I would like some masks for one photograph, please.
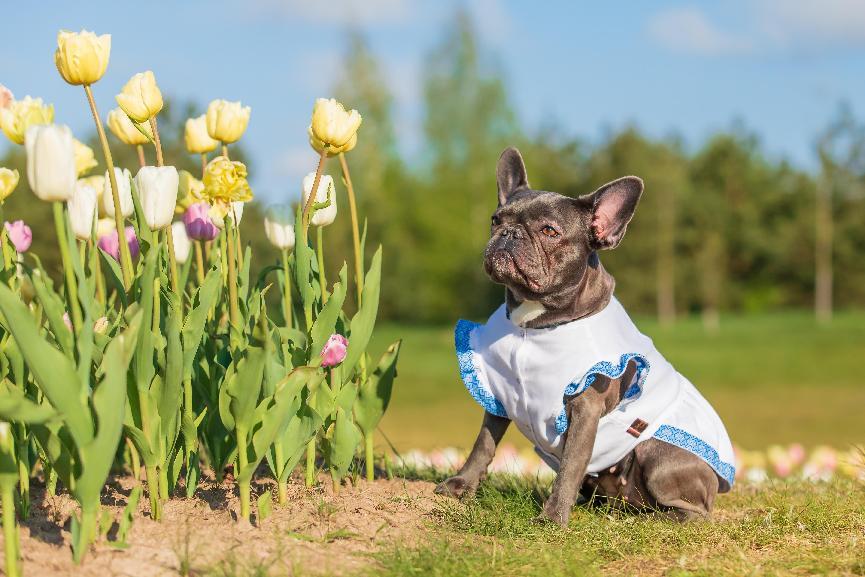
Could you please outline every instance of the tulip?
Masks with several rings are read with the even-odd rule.
[[[96,224],[96,237],[99,238],[110,234],[112,230],[116,230],[115,225],[113,218],[106,217],[97,219]]]
[[[65,201],[72,197],[76,181],[76,170],[73,137],[70,129],[66,125],[33,125],[27,131],[25,142],[27,157],[27,174],[30,187],[39,199],[46,201]]]
[[[234,221],[235,226],[239,226],[241,223],[244,211],[245,202],[240,201],[235,201],[230,204],[229,212],[230,212]]]
[[[121,213],[123,217],[129,217],[134,211],[134,205],[131,192],[131,172],[127,169],[122,169],[115,167],[114,169],[120,203]],[[109,216],[114,216],[114,203],[108,171],[106,170],[103,183],[103,191],[101,197],[103,213]]]
[[[218,142],[209,135],[207,128],[207,115],[202,115],[198,117],[187,119],[184,134],[187,151],[193,154],[204,154],[212,151],[216,149]]]
[[[19,173],[16,168],[11,170],[4,167],[0,167],[0,204],[13,193],[19,181]]]
[[[67,202],[69,217],[71,228],[76,238],[83,240],[87,240],[91,238],[97,213],[98,192],[89,181],[81,179],[77,182],[73,196]]]
[[[330,203],[327,207],[315,210],[310,222],[317,227],[326,226],[334,222],[337,214],[337,207],[336,203],[334,182],[332,177],[328,175],[323,175],[320,179],[319,185],[314,198],[316,203],[326,203],[329,199]],[[310,196],[312,191],[312,187],[314,183],[315,173],[309,173],[303,180],[302,184],[303,192],[303,203],[305,204]]]
[[[191,242],[186,232],[185,224],[182,222],[175,222],[171,225],[173,236],[173,243],[175,255],[177,262],[182,264],[186,262],[189,256],[191,249]]]
[[[204,188],[203,195],[213,204],[227,204],[237,201],[246,202],[253,199],[252,192],[247,180],[247,168],[242,162],[232,161],[223,156],[218,156],[208,163],[203,179]]]
[[[213,240],[219,233],[219,229],[213,222],[209,215],[210,205],[205,202],[197,202],[188,207],[183,216],[183,221],[188,237],[195,240],[202,240],[206,241]]]
[[[187,208],[193,204],[204,201],[203,190],[204,192],[204,184],[187,171],[181,170],[179,173],[178,199],[176,212],[181,213],[185,212]]]
[[[104,175],[98,174],[80,178],[78,179],[77,184],[83,183],[91,187],[96,191],[97,201],[101,196],[104,189],[104,185],[105,179]]]
[[[290,205],[275,205],[270,208],[267,213],[264,222],[265,234],[270,243],[277,248],[284,250],[290,250],[295,246],[294,214]]]
[[[221,99],[212,101],[208,107],[206,115],[206,128],[210,137],[227,144],[238,141],[246,129],[250,118],[251,108],[242,106],[240,101],[230,102]]]
[[[176,204],[179,179],[177,169],[172,166],[155,167],[147,166],[140,169],[135,178],[135,182],[145,220],[151,230],[160,230],[170,225],[173,217]]]
[[[76,139],[73,139],[74,152],[75,156],[75,164],[77,176],[84,176],[88,171],[97,166],[97,162],[93,150],[88,146]]]
[[[5,227],[9,239],[18,253],[24,253],[30,248],[32,241],[32,232],[29,226],[26,225],[23,220],[17,220],[13,222],[5,222]]]
[[[4,85],[0,84],[0,109],[5,109],[9,107],[12,103],[14,99],[13,93]]]
[[[121,109],[125,112],[132,121],[139,123],[144,123],[159,113],[163,106],[162,94],[156,83],[155,77],[152,71],[147,71],[143,73],[136,73],[124,86],[120,94],[116,95],[116,100]]]
[[[320,354],[322,367],[332,367],[341,363],[344,359],[347,353],[348,341],[343,335],[338,334],[334,334],[329,337]]]
[[[34,99],[27,95],[23,100],[13,101],[9,104],[0,108],[0,127],[9,139],[16,144],[24,144],[27,130],[30,126],[52,124],[54,117],[54,105],[44,105],[41,98]]]
[[[134,146],[147,144],[153,138],[152,131],[148,123],[140,124],[134,124],[133,122],[122,109],[119,108],[109,111],[107,123],[109,128],[115,136],[125,144]]]
[[[99,334],[106,334],[110,326],[109,320],[106,316],[102,316],[94,322],[93,327],[94,333]]]
[[[334,99],[328,99],[318,98],[315,103],[311,123],[308,129],[311,146],[319,152],[326,151],[328,155],[334,155],[351,150],[356,145],[356,133],[362,121],[362,117],[356,110],[346,111],[343,105]]]
[[[112,230],[98,239],[97,244],[98,247],[118,261],[120,260],[120,246],[116,229]],[[126,226],[125,231],[126,241],[131,253],[132,258],[136,258],[140,249],[138,240],[135,234],[134,226]]]
[[[92,32],[82,30],[79,34],[67,31],[59,31],[57,40],[58,47],[55,53],[55,63],[58,70],[66,82],[73,85],[90,85],[99,80],[104,74],[108,65],[111,47],[111,36],[107,34],[98,36]]]

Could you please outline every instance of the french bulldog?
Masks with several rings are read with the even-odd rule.
[[[575,198],[530,188],[524,162],[517,148],[507,148],[500,157],[497,168],[498,206],[491,220],[491,237],[484,253],[484,268],[492,281],[505,286],[505,312],[511,329],[543,336],[545,329],[558,330],[597,317],[619,303],[614,298],[615,279],[602,267],[598,252],[615,248],[622,240],[643,192],[643,180],[630,175],[603,185],[593,193]],[[638,378],[647,368],[632,357],[619,372],[609,375],[597,372],[584,390],[569,396],[565,390],[560,401],[567,427],[558,441],[557,475],[538,519],[565,526],[579,495],[601,497],[637,510],[659,511],[679,521],[709,517],[720,485],[722,492],[732,484],[732,473],[725,478],[708,462],[714,459],[698,456],[706,444],[683,433],[688,443],[671,442],[671,437],[640,435],[649,424],[637,418],[627,430],[637,443],[622,458],[592,474],[587,473],[604,441],[600,437],[606,418],[629,401]],[[482,480],[512,419],[488,391],[487,398],[499,409],[485,411],[481,429],[468,458],[457,474],[438,484],[435,493],[459,498],[473,494]],[[520,384],[529,398],[533,387],[543,386],[543,376]],[[519,391],[517,382],[501,383],[499,396],[509,396],[511,387]],[[551,424],[530,425],[517,421],[521,431],[535,431]],[[521,402],[528,402],[517,392],[512,407],[519,413]],[[721,424],[721,440],[730,445]],[[661,391],[667,383],[650,384]],[[714,412],[709,408],[706,413],[713,420]],[[669,426],[665,431],[683,432]]]

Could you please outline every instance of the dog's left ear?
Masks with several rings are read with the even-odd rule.
[[[642,179],[632,176],[628,176],[616,180],[604,185],[594,192],[579,199],[589,202],[592,207],[592,218],[590,232],[590,247],[594,250],[615,248],[621,241],[625,234],[627,226],[633,216],[644,187]]]
[[[513,147],[509,147],[503,151],[497,165],[497,179],[499,206],[506,204],[510,196],[518,190],[529,187],[525,165],[521,155],[517,148]]]

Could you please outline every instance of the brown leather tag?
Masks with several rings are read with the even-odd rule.
[[[627,430],[628,433],[634,437],[637,438],[645,431],[648,426],[647,422],[643,420],[638,418],[633,421],[633,422]]]

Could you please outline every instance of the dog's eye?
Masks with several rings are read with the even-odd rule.
[[[545,225],[541,230],[543,234],[549,237],[554,238],[560,236],[560,233],[553,227],[549,225]]]
[[[500,224],[500,220],[498,216],[494,215],[493,215],[491,219],[491,222],[492,226],[496,226]]]

